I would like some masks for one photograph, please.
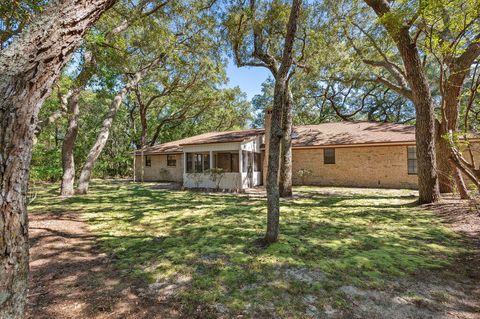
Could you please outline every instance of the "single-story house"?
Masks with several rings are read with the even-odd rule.
[[[417,188],[417,167],[414,126],[399,124],[371,122],[338,122],[313,125],[295,126],[292,133],[293,175],[293,184],[358,187]],[[267,163],[269,126],[266,122],[267,130],[259,129],[207,133],[179,140],[144,148],[135,152],[135,180],[154,181],[172,181],[182,183],[185,188],[213,188],[241,190],[261,185],[265,182]],[[265,122],[269,121],[269,113]]]

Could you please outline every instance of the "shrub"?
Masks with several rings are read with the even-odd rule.
[[[299,170],[298,170],[296,175],[301,179],[301,184],[304,185],[305,185],[309,177],[313,175],[313,171],[309,169],[301,169]]]

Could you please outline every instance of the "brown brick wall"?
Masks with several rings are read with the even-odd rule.
[[[151,167],[144,166],[144,181],[171,181],[182,182],[183,178],[183,162],[181,154],[175,154],[176,160],[176,167],[167,166],[167,155],[151,155]],[[137,181],[141,181],[141,162],[142,160],[141,156],[136,156],[136,161],[135,165],[136,169],[136,177]]]
[[[337,186],[370,187],[401,188],[417,188],[417,175],[408,175],[407,166],[407,146],[367,146],[363,147],[353,147],[335,148],[335,164],[324,164],[323,152],[323,148],[307,149],[293,149],[293,178],[294,184],[301,184],[301,180],[296,173],[301,169],[310,169],[314,174],[307,179],[306,184],[316,185]]]

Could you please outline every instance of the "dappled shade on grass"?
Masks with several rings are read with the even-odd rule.
[[[132,276],[145,279],[170,297],[178,298],[187,313],[206,307],[225,307],[231,313],[239,313],[249,309],[258,314],[270,310],[282,316],[296,316],[305,312],[305,296],[320,296],[315,302],[319,305],[330,304],[341,308],[344,301],[337,288],[347,285],[382,289],[392,279],[434,269],[441,271],[449,264],[454,256],[465,251],[458,237],[442,225],[432,212],[412,205],[415,200],[414,191],[362,190],[303,187],[296,189],[296,197],[282,202],[280,241],[266,248],[258,247],[254,242],[264,234],[266,217],[265,200],[261,197],[251,197],[247,195],[219,194],[155,189],[148,185],[96,182],[89,196],[61,199],[48,189],[43,191],[30,209],[35,212],[62,210],[76,211],[88,221],[93,232],[98,235],[104,250],[111,255],[116,267]]]

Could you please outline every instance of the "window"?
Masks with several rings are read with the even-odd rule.
[[[242,168],[243,172],[248,172],[252,167],[252,152],[244,151],[242,151]]]
[[[189,173],[202,173],[210,168],[210,158],[209,154],[199,153],[186,153],[186,172]]]
[[[333,148],[325,148],[324,151],[324,164],[335,164],[335,149]]]
[[[417,173],[417,163],[416,150],[416,146],[408,146],[407,149],[407,158],[408,174],[411,175],[416,175]]]
[[[193,154],[191,153],[186,153],[186,172],[188,173],[192,173],[193,171]]]
[[[231,154],[227,153],[217,153],[216,155],[215,153],[216,164],[216,168],[218,168],[223,170],[226,172],[231,172]]]
[[[232,153],[231,156],[231,172],[239,172],[239,154],[237,153]]]
[[[167,155],[167,166],[176,166],[176,155]]]
[[[221,169],[226,172],[239,172],[239,156],[238,152],[234,152],[236,153],[215,153],[214,156],[215,160],[214,165],[217,168]]]
[[[150,167],[151,165],[151,156],[145,156],[145,166]]]
[[[246,151],[242,151],[242,168],[243,172],[247,172],[253,168],[253,172],[259,172],[261,167],[261,154],[259,153],[252,152]]]
[[[194,154],[194,163],[195,171],[196,173],[200,173],[203,172],[202,165],[202,154]]]
[[[210,169],[210,155],[208,154],[202,154],[203,158],[203,170],[205,171]]]

